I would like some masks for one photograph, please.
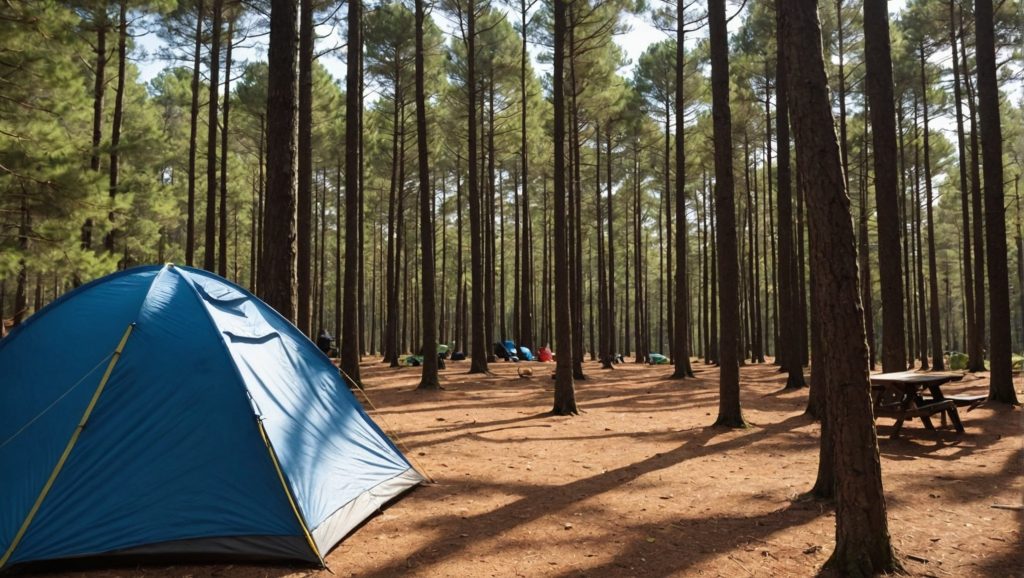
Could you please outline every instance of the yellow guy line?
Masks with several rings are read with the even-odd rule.
[[[325,565],[323,558],[320,553],[294,500],[279,463],[261,419],[257,415],[257,424],[266,447],[290,505],[303,531],[305,537],[313,552],[320,561],[322,565]]]
[[[0,568],[3,568],[19,544],[61,471],[96,405],[119,359],[129,337],[135,326],[134,322],[128,326],[112,356],[105,372],[90,401],[71,436],[63,452],[10,545],[0,560]]]

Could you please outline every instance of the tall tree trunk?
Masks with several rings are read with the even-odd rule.
[[[598,292],[598,304],[599,358],[602,369],[612,369],[612,354],[609,343],[608,294],[608,274],[605,257],[604,222],[602,207],[601,157],[601,141],[600,122],[595,124],[595,197],[596,229]],[[610,174],[606,177],[611,180]]]
[[[977,107],[968,64],[963,19],[961,6],[960,36],[961,52],[970,126],[970,159],[973,226],[974,270],[972,277],[974,282],[976,340],[973,348],[969,352],[968,370],[974,372],[985,371],[984,356],[986,331],[985,290],[985,253],[986,249],[984,245],[981,180],[979,161],[980,152]]]
[[[556,415],[578,415],[573,382],[573,335],[570,316],[571,296],[569,292],[569,276],[571,272],[568,266],[568,246],[564,220],[566,212],[565,153],[565,94],[564,77],[566,22],[566,0],[554,0],[554,59],[553,86],[554,130],[554,205],[555,229],[554,234],[556,339],[559,352],[556,362],[554,401],[552,413]]]
[[[957,4],[956,0],[950,0],[949,5],[950,27],[950,42],[952,53],[953,81],[955,112],[957,132],[959,179],[961,199],[962,247],[962,282],[965,299],[964,306],[966,313],[965,331],[966,337],[966,350],[973,353],[978,347],[979,338],[975,317],[975,308],[972,254],[968,180],[965,138],[963,120],[960,73],[960,62],[958,54],[957,27],[955,8]]]
[[[227,277],[228,236],[227,209],[228,183],[228,133],[229,127],[232,50],[234,27],[234,17],[228,20],[225,52],[223,118],[221,131],[220,190],[220,203],[219,210],[220,214],[218,264],[218,274],[223,277]]]
[[[337,162],[335,184],[335,252],[334,257],[335,277],[334,281],[335,287],[335,294],[334,305],[335,309],[334,334],[340,341],[343,327],[343,306],[342,297],[344,290],[342,267],[343,240],[342,239],[343,217],[342,192],[342,159],[339,155]]]
[[[941,371],[945,369],[939,307],[938,282],[934,227],[932,178],[930,153],[928,94],[928,85],[925,72],[925,53],[923,43],[920,49],[920,65],[922,89],[922,108],[924,139],[923,145],[925,178],[928,249],[929,286],[930,298],[930,318],[932,349],[932,368],[936,371]]]
[[[800,304],[797,271],[793,246],[792,193],[792,179],[791,174],[788,81],[785,66],[785,58],[780,47],[777,57],[776,76],[776,115],[778,191],[777,202],[778,220],[780,316],[783,320],[780,329],[784,346],[780,352],[783,356],[782,365],[788,374],[785,389],[798,389],[806,386],[803,373],[798,322],[802,317],[799,312]],[[782,31],[781,15],[785,0],[776,0],[777,28]],[[779,32],[780,46],[788,40]]]
[[[217,176],[217,156],[219,97],[220,45],[222,32],[223,0],[213,0],[212,10],[213,21],[211,31],[211,43],[209,67],[209,84],[207,156],[207,187],[205,225],[204,262],[203,268],[209,271],[215,271],[216,263],[216,239],[217,230],[216,209],[218,195]],[[294,62],[294,48],[289,48],[292,62]],[[285,115],[290,109],[283,109]],[[268,119],[271,113],[268,109]]]
[[[523,235],[520,251],[521,256],[519,282],[521,287],[517,304],[519,315],[519,330],[518,339],[520,345],[536,349],[534,341],[532,312],[533,306],[533,276],[532,241],[530,233],[529,161],[528,153],[527,113],[528,99],[527,87],[528,45],[528,11],[535,1],[521,0],[520,5],[522,43],[520,67],[521,125],[521,139],[520,156],[522,179],[522,195],[521,202]]]
[[[314,45],[313,4],[312,0],[300,0],[299,50],[299,93],[298,142],[299,152],[298,159],[297,224],[298,234],[297,253],[298,329],[311,338],[314,337],[311,325],[312,271],[311,238],[313,234],[312,226],[313,169],[312,146],[312,98]]]
[[[912,227],[914,237],[915,259],[914,271],[916,278],[917,328],[917,340],[919,356],[922,370],[929,370],[927,339],[927,313],[925,303],[927,299],[925,290],[923,266],[923,245],[921,231],[921,206],[919,158],[918,117],[917,96],[914,97],[914,173]]]
[[[27,290],[28,280],[28,270],[26,258],[30,245],[31,216],[27,202],[27,192],[22,186],[20,206],[20,221],[18,233],[18,246],[22,254],[19,260],[14,299],[13,322],[14,327],[19,326],[27,316],[28,304]],[[4,322],[0,318],[0,323]]]
[[[124,96],[126,85],[127,46],[127,0],[121,0],[119,4],[118,19],[118,79],[116,89],[112,125],[109,177],[109,194],[112,204],[118,193],[120,169],[120,140],[122,129],[124,110]],[[109,216],[111,223],[111,229],[105,237],[105,247],[108,253],[114,253],[117,239],[119,233],[116,223],[116,212],[112,206]],[[123,260],[120,268],[127,264]]]
[[[423,7],[424,0],[416,0],[416,141],[420,186],[420,252],[423,260],[420,270],[422,290],[421,297],[421,313],[423,321],[420,331],[422,338],[423,370],[418,389],[439,389],[441,385],[437,378],[437,331],[436,310],[434,306],[434,227],[431,209],[430,163],[427,139],[427,96],[424,84],[423,29],[426,19]]]
[[[826,351],[815,351],[816,363],[823,363],[828,381],[827,411],[831,420],[836,474],[836,547],[828,563],[843,574],[868,576],[900,569],[889,536],[878,449],[873,422],[863,313],[858,292],[856,254],[849,199],[845,193],[840,153],[834,132],[815,0],[790,0],[782,3],[787,72],[794,88],[792,95],[793,124],[798,160],[808,194],[812,258],[815,281],[816,316],[820,318],[821,339]]]
[[[879,259],[883,320],[882,366],[885,372],[903,371],[906,367],[903,309],[902,273],[899,260],[900,252],[897,175],[895,160],[896,134],[890,41],[887,1],[883,0],[864,0],[864,15],[866,79],[866,92],[870,105],[875,173],[875,188],[879,241]]]
[[[470,373],[488,373],[487,356],[488,345],[485,340],[484,305],[485,273],[483,267],[483,246],[484,240],[482,233],[481,197],[478,174],[477,106],[476,53],[476,0],[468,0],[466,10],[466,34],[465,41],[467,45],[467,96],[468,118],[467,122],[468,142],[470,231],[472,302],[472,348]]]
[[[101,160],[100,155],[106,86],[106,65],[108,57],[106,43],[106,39],[108,28],[108,19],[106,2],[97,7],[94,16],[94,25],[96,29],[96,35],[93,94],[93,116],[90,169],[99,173]],[[81,233],[81,242],[83,249],[89,250],[92,246],[92,232],[94,225],[92,218],[88,218],[84,222]],[[200,0],[197,18],[201,29],[202,2]],[[192,118],[193,131],[195,126],[195,114]],[[197,30],[197,46],[200,42]],[[198,63],[195,74],[198,78]],[[197,62],[199,52],[197,48],[196,55]],[[192,220],[187,223],[192,226]]]
[[[295,62],[297,43],[297,5],[289,0],[271,0],[267,118],[268,133],[276,136],[268,142],[267,165],[266,215],[273,216],[265,220],[264,252],[261,270],[265,272],[261,284],[264,300],[288,320],[294,321],[296,313],[296,205],[297,153],[297,82]]]
[[[685,48],[685,0],[677,0],[676,9],[677,26],[675,79],[676,85],[675,103],[676,133],[675,161],[676,167],[675,183],[676,203],[675,214],[676,230],[676,255],[675,294],[669,297],[675,301],[674,338],[674,354],[675,368],[672,378],[694,377],[690,361],[691,350],[689,337],[690,315],[690,303],[688,298],[687,263],[688,241],[686,215],[686,193],[685,111],[686,105],[684,88]]]
[[[195,257],[195,224],[196,168],[199,103],[201,60],[204,4],[203,0],[198,0],[196,7],[196,22],[192,78],[191,88],[190,123],[188,175],[187,211],[185,259],[187,266],[193,266]],[[260,152],[262,155],[262,144]]]
[[[868,130],[869,124],[865,121],[862,147],[861,145],[859,211],[858,219],[859,269],[861,280],[861,296],[865,314],[865,324],[867,341],[869,346],[869,361],[871,370],[875,369],[877,352],[874,328],[874,317],[872,279],[870,259],[869,223],[868,208],[868,171],[866,158],[868,147]]]
[[[1011,340],[1011,313],[1010,306],[1003,182],[1002,146],[992,1],[988,0],[975,0],[975,21],[977,47],[978,91],[982,146],[984,161],[986,246],[989,257],[988,270],[991,333],[990,344],[991,373],[989,395],[990,400],[1014,405],[1018,404],[1012,377]]]
[[[420,248],[422,257],[421,268],[421,304],[422,324],[421,328],[423,364],[421,379],[417,389],[440,389],[438,374],[438,358],[437,327],[435,309],[435,281],[434,236],[431,203],[432,196],[428,152],[426,96],[424,77],[424,29],[425,23],[424,0],[415,0],[415,87],[419,193]]]
[[[708,10],[710,31],[711,77],[715,172],[715,200],[718,228],[716,241],[718,256],[721,329],[719,357],[720,369],[720,389],[719,412],[716,424],[728,427],[746,427],[740,407],[738,354],[740,332],[739,319],[738,270],[732,152],[732,127],[729,100],[729,71],[725,0],[709,0]]]
[[[617,353],[615,322],[615,292],[614,229],[613,224],[614,220],[613,201],[613,186],[614,180],[612,170],[612,139],[611,126],[609,126],[606,136],[606,161],[607,165],[606,194],[608,227],[607,240],[607,275],[608,279],[607,302],[607,328],[609,343],[608,342],[609,353],[614,359]]]

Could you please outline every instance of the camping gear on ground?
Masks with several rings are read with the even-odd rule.
[[[509,341],[503,342],[494,342],[494,353],[496,357],[507,361],[518,362],[519,359],[515,352],[514,342]]]
[[[466,353],[459,351],[452,353],[451,358],[452,361],[461,361],[466,359],[467,357]]]
[[[544,346],[539,349],[538,354],[538,361],[543,362],[553,362],[553,355],[551,350],[548,346]]]
[[[362,409],[331,362],[297,328],[249,292],[213,274],[190,268],[167,265],[135,268],[104,277],[68,293],[28,319],[0,343],[0,367],[4,367],[0,411],[0,569],[38,561],[116,556],[291,561],[320,565],[329,550],[378,509],[424,479]],[[53,350],[53,335],[60,335],[63,347]]]
[[[326,329],[322,329],[317,338],[316,343],[318,349],[326,355],[330,357],[333,350],[334,337]]]
[[[443,360],[447,358],[450,350],[449,346],[446,344],[438,344],[438,350],[439,360]]]
[[[399,365],[409,367],[418,367],[422,365],[423,361],[423,355],[411,355],[399,356]]]
[[[518,350],[520,359],[526,361],[535,361],[535,357],[530,349],[524,346],[519,346]]]
[[[666,365],[670,363],[668,357],[658,353],[650,353],[649,356],[649,364],[654,365]]]

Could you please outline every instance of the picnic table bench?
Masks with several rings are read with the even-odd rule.
[[[985,401],[986,396],[945,396],[940,387],[947,383],[961,380],[964,375],[957,373],[931,372],[917,372],[909,371],[871,375],[872,393],[875,417],[891,417],[896,419],[891,439],[897,438],[906,419],[920,418],[926,429],[935,430],[930,417],[939,413],[945,427],[947,415],[958,433],[964,433],[964,428],[958,411],[958,407],[968,407],[968,412]]]

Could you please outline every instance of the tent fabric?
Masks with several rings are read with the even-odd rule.
[[[29,562],[125,553],[235,554],[250,559],[289,559],[322,564],[322,555],[378,508],[423,479],[360,407],[328,358],[294,326],[246,290],[205,271],[168,265],[126,270],[78,288],[30,318],[0,343],[0,530],[0,568]],[[97,392],[95,406],[69,452],[69,441]],[[112,353],[132,323],[121,357],[113,361]]]

